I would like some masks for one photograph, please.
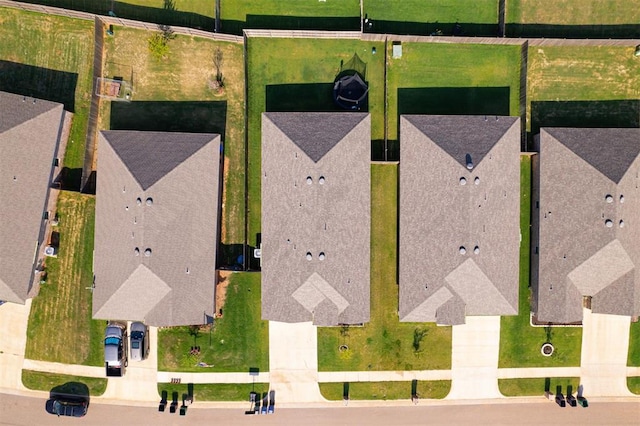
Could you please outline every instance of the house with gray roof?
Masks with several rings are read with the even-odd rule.
[[[152,326],[168,326],[202,324],[210,321],[215,312],[216,250],[218,236],[220,184],[220,135],[207,134],[126,131],[101,131],[98,142],[98,170],[97,174],[94,265],[95,285],[93,292],[93,318],[143,321]]]
[[[262,283],[262,319],[292,323],[312,321],[316,325],[358,324],[368,322],[370,317],[370,118],[368,113],[264,113],[262,117],[262,233],[261,237]]]
[[[512,117],[403,115],[400,120],[399,238],[399,317],[401,322],[434,322],[444,325],[463,324],[466,316],[499,315],[516,315],[518,310],[520,219],[520,118]]]
[[[538,153],[533,162],[532,230],[532,266],[533,310],[537,323],[580,323],[583,317],[583,305],[596,313],[634,316],[640,313],[640,128],[542,128],[535,141]]]
[[[38,251],[43,241],[46,223],[45,219],[50,187],[56,170],[58,151],[61,141],[65,112],[62,104],[22,96],[0,91],[0,293],[0,300],[24,304],[33,287]]]

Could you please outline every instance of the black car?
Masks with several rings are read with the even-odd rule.
[[[78,398],[56,397],[48,400],[46,403],[46,412],[60,416],[82,417],[87,413],[88,403],[85,399]]]

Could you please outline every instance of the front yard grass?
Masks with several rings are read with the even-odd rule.
[[[100,396],[105,392],[108,379],[66,375],[43,372],[28,370],[22,370],[22,379],[23,385],[29,389],[45,391],[49,392],[53,391],[61,393],[67,393],[76,395],[91,396]],[[88,395],[84,394],[88,390]]]
[[[63,166],[73,169],[82,169],[84,160],[84,145],[87,128],[92,87],[93,45],[94,30],[92,21],[80,20],[23,11],[11,8],[0,8],[0,86],[0,90],[63,103],[66,110],[74,113],[72,125]]]
[[[573,366],[580,366],[581,350],[582,327],[553,327],[551,340],[555,348],[553,355],[548,357],[543,356],[540,351],[541,346],[547,342],[547,334],[544,327],[531,327],[530,322],[530,316],[531,308],[530,304],[531,290],[529,286],[530,276],[530,230],[531,198],[531,158],[524,154],[521,158],[521,212],[520,223],[522,239],[520,250],[520,267],[519,310],[517,316],[501,316],[501,327],[499,361],[499,368]]]
[[[628,366],[640,367],[640,321],[631,322],[630,329],[629,351],[628,358]]]
[[[192,386],[194,401],[246,401],[249,405],[250,396],[250,392],[254,391],[258,394],[260,398],[269,391],[269,384],[264,383],[220,384],[180,384],[158,383],[158,394],[162,396],[162,391],[167,391],[167,401],[171,403],[173,392],[178,392],[178,401],[181,403],[183,395],[188,395],[189,386]]]
[[[640,127],[640,60],[634,55],[634,46],[530,46],[528,54],[527,115],[527,128],[533,136],[539,132],[539,128],[544,126],[557,127]]]
[[[347,384],[341,383],[319,383],[320,389],[322,396],[329,400],[342,400],[347,386],[350,400],[388,400],[411,399],[414,384],[411,382],[352,382]],[[416,391],[419,399],[443,399],[448,395],[451,385],[451,381],[447,380],[440,381],[417,381]]]
[[[134,93],[132,102],[102,102],[100,117],[100,128],[118,130],[144,130],[218,133],[222,135],[224,144],[224,177],[221,236],[222,245],[242,244],[244,240],[244,64],[242,43],[220,42],[198,37],[178,36],[169,42],[170,52],[165,59],[156,59],[149,51],[147,41],[154,32],[115,26],[113,37],[105,37],[105,63],[104,74],[109,77],[120,76],[127,80],[133,75]],[[216,73],[213,61],[215,49],[220,49],[223,60],[221,69],[225,83],[223,92],[219,93],[212,87]]]
[[[392,43],[389,43],[387,76],[388,98],[388,140],[397,140],[399,131],[399,115],[406,114],[500,115],[519,116],[520,68],[520,46],[423,43],[402,43],[402,58],[392,58]]]
[[[640,395],[640,377],[627,377],[627,384],[630,391],[635,394]]]
[[[258,368],[260,372],[268,371],[268,322],[261,320],[261,286],[260,275],[256,273],[232,273],[225,281],[220,280],[217,289],[219,297],[221,291],[226,292],[226,301],[224,305],[222,318],[215,319],[213,327],[175,327],[163,328],[158,331],[158,369],[162,371],[207,372],[249,372],[249,368]],[[200,346],[199,356],[190,354],[192,346]]]
[[[93,282],[92,264],[93,258],[95,208],[95,197],[73,192],[61,191],[58,199],[57,210],[59,217],[59,225],[54,230],[60,233],[60,244],[58,258],[46,258],[46,267],[47,275],[46,284],[41,285],[39,295],[33,299],[27,331],[26,358],[46,361],[97,366],[103,366],[102,343],[105,321],[92,320],[92,294],[90,290]]]
[[[559,391],[566,396],[568,393],[568,388],[570,385],[573,394],[577,393],[580,382],[580,377],[555,377],[551,378],[529,378],[507,379],[499,379],[498,384],[500,392],[506,397],[521,396],[529,396],[544,395],[547,390],[555,395],[560,385]]]
[[[249,188],[248,199],[248,244],[255,247],[260,228],[261,212],[261,182],[260,178],[261,162],[261,114],[266,111],[340,111],[332,101],[333,82],[342,62],[347,63],[356,52],[362,60],[367,63],[366,78],[369,84],[368,110],[371,114],[371,131],[372,139],[384,139],[384,42],[366,42],[350,39],[296,39],[251,37],[247,39],[248,89],[248,184]],[[376,54],[372,53],[372,47],[376,48]]]
[[[318,365],[320,371],[355,371],[448,369],[451,365],[451,327],[441,327],[431,323],[400,323],[398,317],[398,289],[396,268],[397,262],[397,191],[398,165],[371,165],[372,208],[371,215],[371,307],[370,322],[360,327],[318,327]],[[340,345],[348,345],[348,350],[339,352]]]

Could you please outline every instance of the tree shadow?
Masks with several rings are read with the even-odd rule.
[[[111,102],[111,113],[110,130],[117,130],[161,131],[172,132],[207,133],[215,133],[220,134],[223,141],[225,140],[227,101],[188,101],[182,102],[160,101],[140,101],[136,102]]]
[[[640,38],[640,25],[636,24],[604,25],[561,25],[539,24],[529,24],[507,23],[505,30],[507,37],[538,38],[571,38],[582,39],[586,38],[595,39],[607,39],[611,38],[622,39],[631,39]]]
[[[62,398],[69,398],[81,400],[86,401],[88,404],[90,400],[90,392],[88,387],[86,384],[79,382],[68,382],[54,387],[50,390],[49,399]]]
[[[531,129],[527,139],[531,147],[532,137],[539,133],[541,127],[564,127],[587,128],[640,128],[640,100],[612,100],[610,101],[545,101],[531,102]]]
[[[75,94],[78,78],[78,74],[34,66],[8,61],[0,60],[0,91],[8,92],[28,97],[46,100],[63,104],[66,111],[74,112],[75,106]]]

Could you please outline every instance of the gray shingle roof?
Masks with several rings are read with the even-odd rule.
[[[29,98],[0,91],[0,300],[22,303],[26,301],[34,276],[34,249],[39,240],[44,224],[43,217],[53,171],[53,161],[57,154],[64,117],[63,105],[57,103]]]
[[[362,113],[264,113],[262,123],[262,315],[263,319],[287,322],[312,321],[316,324],[327,325],[363,323],[369,321],[370,247],[370,116]]]
[[[520,142],[519,119],[514,117],[488,117],[486,121],[484,116],[401,116],[401,126],[399,272],[400,296],[399,320],[407,322],[437,322],[441,324],[463,324],[465,315],[512,315],[517,313],[519,268]],[[469,155],[473,166],[470,170],[466,165]]]
[[[538,165],[534,170],[534,191],[532,208],[534,233],[533,244],[533,265],[538,269],[532,274],[537,320],[541,322],[569,323],[582,321],[582,296],[592,296],[592,312],[626,315],[637,315],[640,311],[640,215],[640,194],[638,177],[640,173],[640,129],[595,129],[543,128],[536,141],[539,151]]]
[[[144,321],[149,325],[162,326],[201,324],[214,314],[215,268],[219,199],[220,135],[127,131],[102,131],[99,138],[94,267],[96,285],[93,294],[93,318]]]

